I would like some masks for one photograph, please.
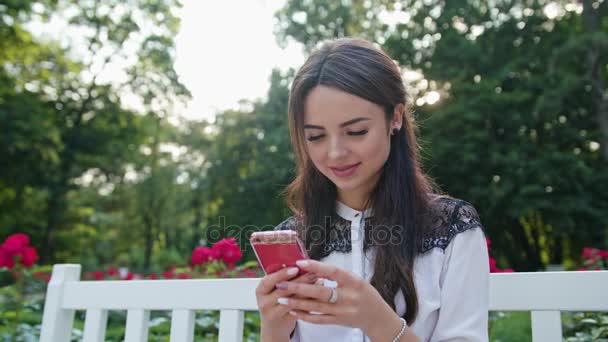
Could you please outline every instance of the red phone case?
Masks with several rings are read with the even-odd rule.
[[[294,231],[284,231],[276,232],[257,232],[251,235],[251,242],[259,262],[266,274],[272,273],[284,268],[298,266],[294,263],[298,260],[308,259],[306,252]],[[298,275],[307,273],[301,269]]]

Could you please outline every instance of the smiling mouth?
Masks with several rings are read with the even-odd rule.
[[[358,165],[360,163],[355,163],[357,164],[346,165],[348,166],[336,167],[329,167],[333,170],[340,171],[345,171],[353,167]]]
[[[336,168],[337,167],[330,167],[334,174],[335,175],[339,177],[345,177],[350,176],[357,170],[360,163],[356,163],[348,166]]]

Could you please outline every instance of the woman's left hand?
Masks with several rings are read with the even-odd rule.
[[[343,269],[314,260],[300,260],[297,264],[300,268],[313,273],[318,277],[335,281],[339,284],[336,289],[337,293],[337,300],[334,304],[329,302],[332,292],[331,288],[319,285],[289,282],[283,282],[276,285],[295,296],[287,298],[279,298],[279,303],[287,306],[291,309],[290,314],[303,321],[320,324],[334,324],[359,328],[367,335],[371,337],[382,329],[387,331],[387,327],[395,326],[398,332],[401,324],[400,319],[390,306],[386,303],[374,287],[359,277]],[[323,314],[313,314],[309,312],[318,312]]]

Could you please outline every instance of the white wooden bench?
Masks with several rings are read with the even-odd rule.
[[[193,342],[195,310],[220,310],[219,342],[243,341],[244,311],[257,311],[255,292],[259,279],[154,280],[114,281],[80,281],[80,265],[55,265],[47,291],[41,331],[41,342],[69,342],[76,310],[86,310],[83,342],[104,342],[108,310],[127,310],[125,342],[140,342],[147,341],[150,310],[172,310],[170,342]],[[531,311],[533,341],[562,341],[560,311],[608,311],[608,271],[510,273],[492,274],[490,282],[490,311]]]

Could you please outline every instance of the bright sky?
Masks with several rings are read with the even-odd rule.
[[[217,1],[183,0],[184,8],[179,12],[182,20],[180,32],[176,38],[177,55],[176,60],[176,68],[181,80],[191,92],[193,97],[184,114],[185,118],[193,119],[212,118],[217,111],[238,106],[239,99],[247,99],[251,100],[265,96],[269,86],[269,77],[274,66],[284,70],[290,67],[296,68],[304,62],[303,54],[299,45],[290,45],[284,50],[278,47],[273,32],[273,13],[283,5],[284,0],[227,0]]]
[[[176,39],[176,70],[181,80],[191,92],[192,99],[186,108],[177,113],[188,119],[212,119],[218,111],[239,107],[238,102],[242,99],[253,100],[264,97],[269,87],[269,79],[272,69],[276,67],[285,70],[291,67],[296,68],[304,62],[301,46],[295,43],[291,44],[284,50],[277,45],[274,35],[274,13],[283,6],[285,0],[183,0],[183,7],[177,11],[181,19],[181,27]],[[80,59],[87,59],[88,51],[77,48],[87,46],[84,38],[89,32],[71,27],[59,16],[53,16],[50,22],[33,21],[28,24],[28,28],[41,39],[60,40],[64,46],[76,47],[73,52]],[[125,46],[123,52],[127,53],[126,59],[115,55],[111,63],[105,67],[98,78],[99,82],[118,82],[126,80],[125,67],[135,62],[135,50],[129,53],[129,46]],[[139,101],[128,94],[124,94],[122,99],[126,105],[137,109]],[[94,66],[92,71],[96,73],[101,69]]]

